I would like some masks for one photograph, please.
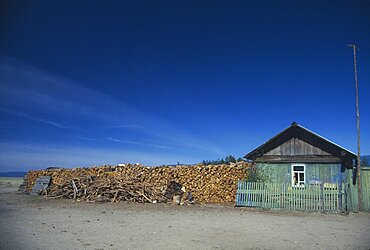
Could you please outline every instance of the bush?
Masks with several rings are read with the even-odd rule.
[[[258,168],[254,163],[250,168],[247,169],[247,176],[246,180],[249,182],[269,182],[269,175],[267,170],[262,168]]]

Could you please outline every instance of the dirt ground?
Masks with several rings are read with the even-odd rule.
[[[235,208],[231,205],[208,205],[178,206],[167,204],[92,203],[78,202],[74,203],[70,200],[47,200],[41,197],[36,197],[23,194],[17,194],[8,187],[0,190],[0,249],[7,249],[370,249],[370,214],[360,213],[346,215],[257,210],[244,208]]]

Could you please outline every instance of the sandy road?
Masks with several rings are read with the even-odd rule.
[[[226,205],[222,206],[212,205],[177,206],[166,204],[146,204],[110,203],[98,204],[78,202],[74,203],[70,200],[47,200],[42,198],[16,194],[6,189],[6,192],[0,192],[0,249],[370,249],[370,215],[362,213],[346,215],[331,215],[297,212],[278,212],[236,208]]]

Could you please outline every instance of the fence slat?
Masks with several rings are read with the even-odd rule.
[[[304,186],[296,187],[292,187],[290,183],[259,183],[240,180],[237,184],[236,200],[236,206],[244,206],[279,209],[285,209],[309,211],[315,211],[338,212],[342,209],[345,198],[343,194],[344,187],[336,183],[307,184]]]

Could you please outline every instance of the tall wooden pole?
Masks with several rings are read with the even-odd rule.
[[[354,66],[354,74],[356,93],[356,115],[357,135],[357,147],[358,151],[357,158],[357,175],[358,195],[358,201],[359,211],[362,211],[363,198],[362,193],[361,169],[360,148],[360,119],[359,106],[358,81],[357,72],[356,53],[357,49],[355,44],[349,44],[348,46],[352,47],[353,48]]]

